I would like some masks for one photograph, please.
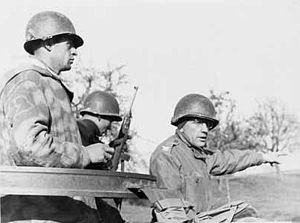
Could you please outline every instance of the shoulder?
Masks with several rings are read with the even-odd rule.
[[[81,133],[88,135],[88,134],[93,135],[100,135],[97,125],[92,121],[88,119],[80,119],[76,120],[77,122],[77,124]]]
[[[172,157],[174,156],[176,152],[175,152],[177,148],[180,144],[180,142],[177,136],[176,135],[172,135],[157,146],[154,152],[152,153],[151,158],[154,159],[158,157]]]
[[[14,82],[14,83],[18,82],[29,81],[37,83],[39,83],[40,80],[42,76],[40,72],[41,71],[39,71],[35,69],[31,69],[21,66],[14,69],[9,70],[8,72],[3,75],[1,82],[6,85],[9,83]]]
[[[16,76],[16,80],[23,81],[28,81],[33,82],[38,84],[38,82],[39,84],[42,77],[40,73],[38,71],[34,70],[25,70],[21,72],[17,75]]]
[[[165,164],[167,163],[171,163],[176,166],[180,166],[180,153],[178,152],[178,148],[180,144],[179,140],[176,135],[172,135],[156,147],[155,151],[151,154],[150,163],[150,167],[157,165]]]
[[[24,89],[31,89],[34,91],[41,88],[41,76],[38,72],[31,70],[25,70],[27,71],[23,71],[11,76],[10,78],[5,79],[1,81],[0,91],[3,92],[4,97],[8,95],[9,97],[15,93],[12,92],[16,92],[20,90],[25,94]],[[33,91],[29,90],[28,93]]]
[[[11,80],[16,78],[17,77],[21,77],[34,80],[41,78],[41,76],[51,76],[51,75],[48,70],[42,67],[35,64],[33,59],[27,59],[23,61],[19,63],[20,64],[16,66],[6,72],[3,76],[4,80],[5,79],[7,80],[4,82],[8,82]]]
[[[86,146],[96,143],[98,143],[101,141],[97,138],[100,134],[99,130],[96,124],[90,120],[86,119],[79,119],[81,120],[77,120],[77,126],[78,126],[82,142],[83,145]]]
[[[157,150],[164,152],[171,153],[172,153],[172,152],[176,147],[177,146],[179,145],[179,141],[177,137],[175,136],[177,135],[173,135],[171,136],[165,140],[160,144],[157,146]]]

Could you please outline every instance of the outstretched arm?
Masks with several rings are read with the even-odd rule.
[[[216,152],[208,158],[207,157],[206,161],[208,168],[210,174],[215,175],[231,174],[236,172],[241,171],[249,167],[263,164],[269,161],[265,160],[263,155],[254,151],[248,150],[227,150],[223,152],[219,151]]]

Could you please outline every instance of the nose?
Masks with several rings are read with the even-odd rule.
[[[110,121],[108,121],[106,125],[106,129],[109,130],[113,129],[112,128],[112,122]]]
[[[78,55],[77,49],[74,47],[72,47],[71,50],[71,55],[76,56]]]
[[[110,122],[108,126],[108,129],[111,130],[112,128],[112,122]]]

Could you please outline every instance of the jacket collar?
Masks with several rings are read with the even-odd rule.
[[[63,83],[61,79],[58,75],[58,74],[53,71],[49,66],[42,61],[36,58],[31,56],[30,58],[29,56],[29,63],[31,63],[31,64],[41,68],[47,72],[44,74],[54,79],[60,83],[65,90],[69,98],[70,102],[72,101],[74,97],[74,93],[67,88]]]
[[[27,63],[31,64],[32,65],[33,65],[45,70],[46,71],[46,75],[53,77],[55,79],[60,80],[60,78],[59,78],[57,73],[56,73],[45,63],[37,58],[36,58],[32,56],[31,55],[28,59]]]

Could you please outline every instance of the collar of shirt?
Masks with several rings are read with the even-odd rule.
[[[62,78],[59,78],[58,74],[57,74],[46,64],[42,61],[34,57],[30,56],[29,59],[32,64],[48,71],[48,75],[59,82],[65,90],[71,102],[73,100],[74,94],[74,93],[67,88],[63,83],[61,79]]]
[[[29,59],[30,63],[34,65],[39,67],[48,71],[50,76],[57,80],[61,81],[61,80],[58,76],[58,74],[53,71],[47,64],[37,58],[36,58],[32,56],[30,56]]]

